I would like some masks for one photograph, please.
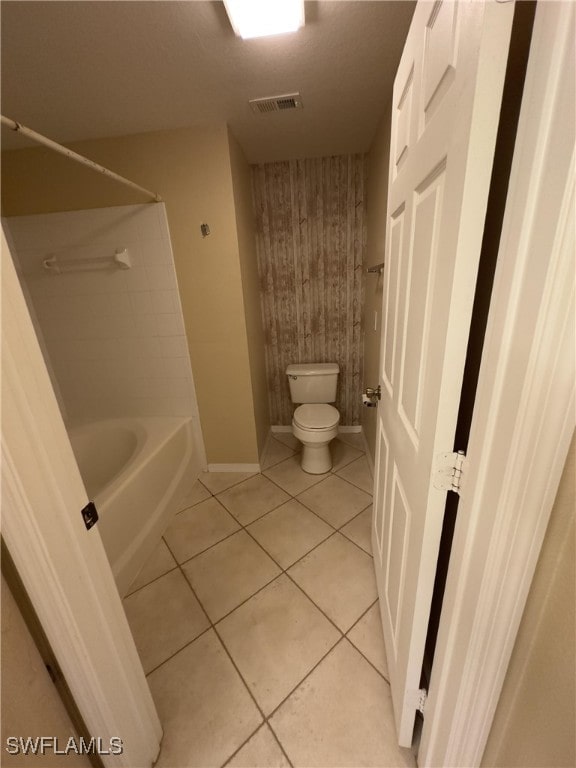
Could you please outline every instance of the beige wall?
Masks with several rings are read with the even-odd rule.
[[[2,766],[53,766],[57,768],[91,766],[87,755],[77,755],[72,749],[68,755],[55,755],[51,749],[43,755],[10,754],[5,750],[7,737],[28,737],[51,736],[58,738],[59,749],[63,750],[72,735],[78,744],[78,737],[61,700],[49,676],[42,659],[9,588],[2,574],[1,585],[1,689],[2,707],[0,757]]]
[[[230,157],[237,230],[239,256],[247,336],[255,427],[259,455],[262,456],[270,428],[264,345],[264,333],[261,314],[260,289],[256,248],[256,234],[254,209],[252,199],[251,170],[240,146],[229,130]]]
[[[490,735],[482,763],[483,768],[568,768],[576,765],[575,737],[576,733],[575,603],[575,449],[573,440],[548,527]]]
[[[72,145],[75,150],[161,195],[166,206],[207,455],[208,463],[252,463],[258,461],[258,454],[237,230],[227,125],[221,123],[198,128],[173,130],[81,142]],[[119,205],[144,202],[143,196],[45,149],[33,148],[3,153],[2,198],[4,216]],[[211,234],[202,239],[199,225],[204,222],[209,223]]]
[[[390,104],[385,111],[372,144],[368,157],[367,206],[367,252],[366,263],[367,267],[382,263],[385,259],[386,220],[391,111]],[[379,377],[378,367],[380,350],[381,316],[384,275],[366,274],[364,312],[364,360],[362,389],[378,386]],[[362,425],[373,462],[375,457],[376,433],[376,417],[377,409],[364,407],[362,414]]]

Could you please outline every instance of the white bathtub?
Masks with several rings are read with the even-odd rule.
[[[179,502],[199,475],[201,464],[194,448],[191,418],[152,418],[111,419],[73,427],[69,431],[69,436],[89,498],[95,502],[99,515],[98,528],[121,595],[125,594],[146,560],[152,553],[173,516],[179,509]]]

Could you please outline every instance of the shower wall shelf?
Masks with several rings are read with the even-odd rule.
[[[60,258],[52,256],[43,260],[42,264],[45,269],[55,274],[60,274],[64,272],[98,270],[102,268],[112,267],[118,269],[130,269],[132,266],[131,258],[127,249],[117,249],[113,255],[109,256],[78,258]]]
[[[367,268],[366,272],[370,274],[371,273],[383,274],[382,273],[384,268],[384,263],[381,263]]]

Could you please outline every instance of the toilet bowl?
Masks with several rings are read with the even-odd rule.
[[[321,474],[331,471],[332,461],[329,446],[330,441],[337,436],[340,416],[337,408],[325,403],[313,403],[298,406],[293,414],[292,429],[294,435],[302,444],[301,468],[309,474]]]
[[[291,399],[294,404],[298,404],[293,414],[292,431],[295,437],[302,443],[301,466],[303,470],[311,474],[322,474],[330,471],[332,462],[328,443],[337,435],[340,416],[338,410],[330,404],[336,401],[339,366],[334,363],[289,364],[285,372],[288,378]]]

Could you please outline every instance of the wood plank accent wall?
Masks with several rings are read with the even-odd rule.
[[[293,411],[285,369],[289,363],[336,362],[340,367],[337,406],[343,426],[360,424],[361,399],[363,298],[364,281],[363,266],[366,237],[365,212],[366,164],[364,154],[288,161],[253,166],[253,191],[256,216],[256,231],[271,424],[290,425]]]

